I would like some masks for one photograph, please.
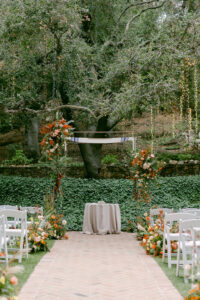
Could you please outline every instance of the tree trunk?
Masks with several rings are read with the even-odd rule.
[[[29,121],[25,126],[25,142],[24,149],[25,153],[28,158],[32,158],[35,160],[37,160],[38,159],[40,154],[38,137],[39,129],[39,121],[37,118],[33,118],[29,120]]]
[[[85,171],[85,176],[88,178],[98,178],[100,177],[101,165],[101,156],[102,144],[79,144],[79,148],[83,159]],[[98,120],[98,122],[96,126],[92,126],[88,128],[88,131],[97,131],[95,132],[102,131],[107,131],[111,128],[108,127],[108,117],[106,116]],[[89,135],[89,137],[98,138],[103,138],[107,135],[104,133],[94,133]]]
[[[102,144],[79,144],[80,151],[84,162],[85,172],[85,176],[88,178],[98,178],[100,177],[101,163],[101,154]]]

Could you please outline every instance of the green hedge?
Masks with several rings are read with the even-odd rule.
[[[137,204],[136,201],[132,200],[133,190],[133,185],[130,180],[122,179],[93,180],[85,179],[68,179],[62,179],[62,187],[64,199],[63,202],[63,213],[67,218],[69,230],[81,230],[83,220],[84,206],[86,202],[96,202],[102,200],[111,203],[119,203],[121,212],[122,222],[122,229],[125,230],[128,219],[136,220],[137,215],[142,215],[148,209],[148,205],[144,203]],[[200,207],[200,176],[185,176],[181,177],[162,177],[155,181],[151,185],[151,192],[153,197],[152,206],[155,205],[165,207],[172,207],[176,209],[184,207]],[[52,180],[45,178],[37,178],[10,176],[0,176],[0,204],[22,205],[25,206],[43,205],[43,197],[52,185]]]

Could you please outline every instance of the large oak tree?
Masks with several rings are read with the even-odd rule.
[[[11,114],[18,113],[23,115],[27,130],[27,147],[38,152],[38,145],[37,136],[39,116],[43,116],[56,108],[62,111],[66,120],[74,120],[75,130],[100,131],[111,131],[120,121],[136,111],[145,111],[151,105],[159,104],[164,108],[168,103],[176,105],[179,94],[179,78],[181,70],[181,61],[187,56],[194,58],[199,58],[200,35],[198,28],[200,22],[199,13],[200,8],[199,1],[157,0],[120,0],[116,1],[106,0],[14,0],[2,0],[0,4],[0,98],[6,112]],[[101,145],[81,144],[80,149],[88,177],[98,177],[101,166]],[[90,133],[89,137],[104,137],[106,134]]]

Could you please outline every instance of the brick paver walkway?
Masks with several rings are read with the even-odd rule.
[[[35,269],[22,289],[18,300],[80,300],[82,299],[95,300],[181,300],[182,298],[152,257],[146,255],[136,240],[134,235],[129,233],[122,233],[118,235],[85,235],[79,232],[69,232],[69,240],[56,241],[51,251],[44,256]]]

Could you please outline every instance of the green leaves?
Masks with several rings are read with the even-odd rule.
[[[133,185],[130,180],[122,179],[96,180],[82,179],[62,178],[63,202],[63,213],[67,221],[68,230],[82,230],[83,219],[85,203],[90,202],[97,202],[102,200],[108,203],[119,203],[121,212],[122,230],[126,230],[129,219],[136,223],[138,216],[142,216],[149,208],[149,204],[141,202],[138,207],[138,202],[133,199]],[[167,207],[177,209],[185,207],[200,207],[200,176],[185,176],[181,177],[165,177],[151,183],[150,188],[153,198],[151,205],[154,206]],[[43,199],[47,190],[52,190],[53,186],[53,182],[49,179],[45,178],[29,178],[13,176],[0,176],[0,204],[20,205],[25,206],[44,205]]]

